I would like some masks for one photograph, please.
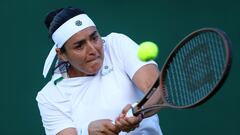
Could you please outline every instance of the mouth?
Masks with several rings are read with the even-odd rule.
[[[100,59],[100,56],[96,57],[90,59],[86,61],[88,63],[93,62]]]

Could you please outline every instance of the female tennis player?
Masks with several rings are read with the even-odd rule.
[[[154,61],[143,62],[138,59],[137,55],[138,45],[126,35],[116,33],[112,33],[104,37],[101,37],[93,21],[89,18],[85,12],[77,8],[68,7],[55,10],[51,12],[46,16],[45,23],[49,31],[49,35],[53,41],[54,45],[45,62],[43,73],[44,77],[46,77],[54,61],[55,56],[57,56],[55,67],[51,75],[51,79],[39,93],[36,97],[44,128],[47,135],[128,135],[161,135],[162,133],[159,124],[159,120],[157,115],[144,119],[141,116],[125,117],[127,111],[131,108],[131,104],[141,99],[144,94],[157,78],[159,72],[157,65]]]

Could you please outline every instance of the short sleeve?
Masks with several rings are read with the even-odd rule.
[[[137,70],[141,68],[143,66],[149,64],[153,64],[157,65],[158,64],[154,61],[149,61],[145,62],[140,60],[139,59],[137,55],[138,50],[139,46],[139,45],[127,36],[123,34],[114,33],[113,36],[113,46],[119,58],[119,61],[122,62],[124,71],[128,74],[128,76],[132,79]]]
[[[43,97],[45,96],[41,94],[38,94],[36,100],[38,101],[38,105],[40,112],[42,120],[46,135],[55,135],[62,130],[66,128],[70,128],[71,127],[75,128],[75,125],[73,121],[69,115],[65,112],[61,110],[62,109],[56,106],[50,102],[49,102],[47,98]]]

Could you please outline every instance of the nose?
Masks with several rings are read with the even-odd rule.
[[[87,45],[87,51],[89,55],[97,55],[98,51],[97,50],[97,44],[91,43],[93,42],[88,42]]]

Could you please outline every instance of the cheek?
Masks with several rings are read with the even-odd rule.
[[[103,44],[99,45],[97,48],[98,52],[102,57],[103,55]]]
[[[83,64],[84,62],[84,58],[85,60],[84,55],[82,55],[79,53],[73,53],[73,54],[69,56],[69,62],[74,66],[78,66]]]

